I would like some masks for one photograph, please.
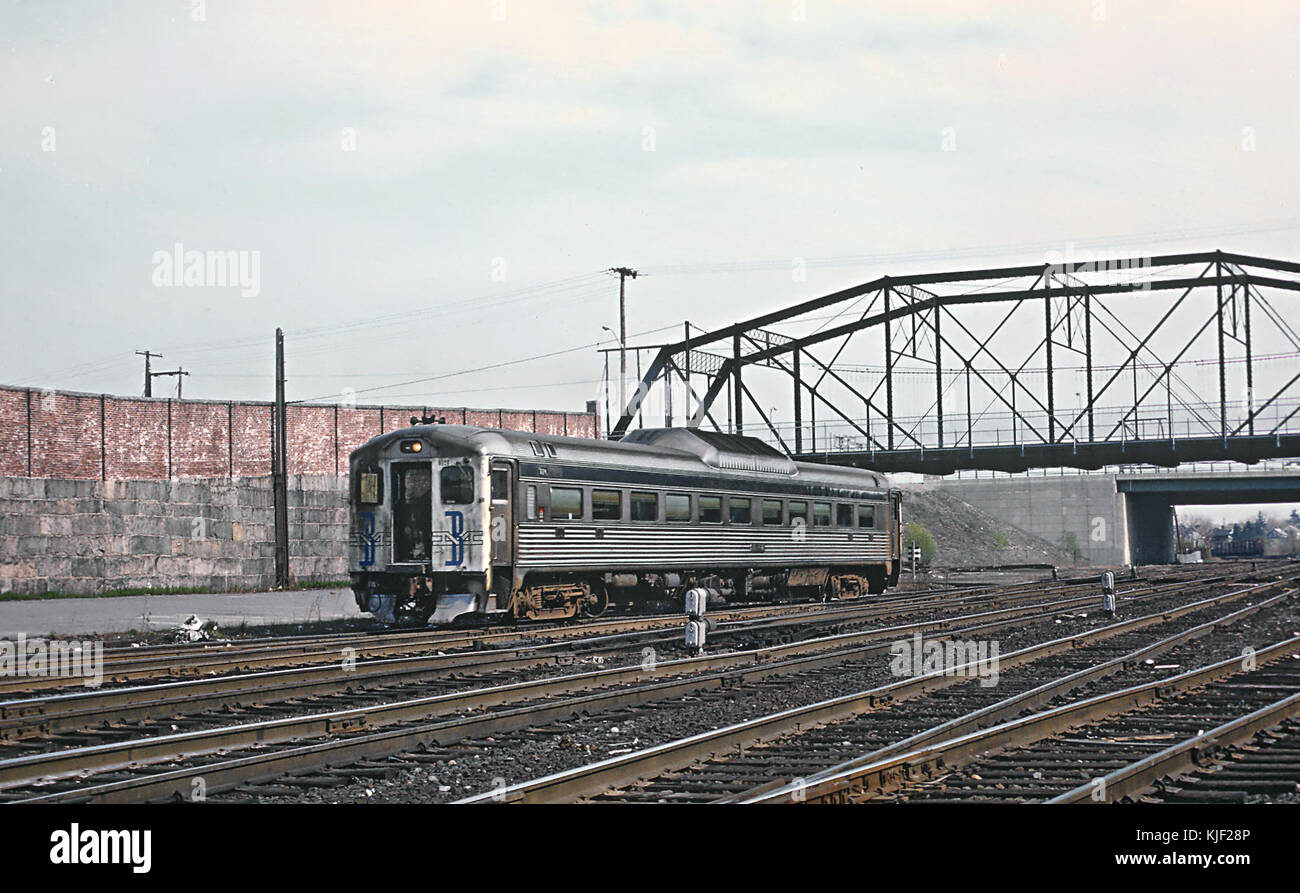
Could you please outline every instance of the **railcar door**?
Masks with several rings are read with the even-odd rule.
[[[432,549],[432,473],[430,461],[420,462],[394,462],[391,467],[391,497],[393,528],[393,562],[398,563],[424,563],[430,560]]]
[[[485,537],[482,507],[485,501],[482,485],[477,479],[482,469],[467,458],[446,458],[438,461],[436,486],[438,493],[435,509],[437,520],[437,552],[434,563],[438,570],[446,572],[483,572],[487,566],[483,548]]]
[[[889,521],[890,530],[889,534],[890,556],[892,560],[897,561],[901,559],[901,534],[902,520],[901,513],[902,493],[896,491],[891,496],[891,509]]]
[[[494,568],[514,565],[514,533],[515,529],[514,494],[516,484],[513,463],[495,459],[490,465],[490,515],[491,563]]]

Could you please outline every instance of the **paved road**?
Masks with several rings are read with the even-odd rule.
[[[362,617],[355,605],[351,590],[339,589],[257,593],[162,595],[21,601],[0,601],[0,637],[12,637],[22,632],[30,636],[100,634],[138,630],[163,630],[173,628],[193,614],[227,628],[246,623],[250,625],[280,624]]]

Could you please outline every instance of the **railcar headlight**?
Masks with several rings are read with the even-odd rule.
[[[418,453],[422,451],[423,447],[423,443],[418,440],[407,440],[400,443],[400,451],[406,453]]]

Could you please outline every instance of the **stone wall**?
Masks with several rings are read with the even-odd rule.
[[[218,591],[264,590],[274,586],[274,543],[271,480],[269,476],[153,481],[67,480],[0,477],[0,592],[84,594],[131,588],[202,587]],[[291,475],[289,480],[290,570],[296,583],[346,579],[347,477],[331,475]]]

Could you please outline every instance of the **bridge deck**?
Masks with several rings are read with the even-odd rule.
[[[1093,470],[1116,465],[1147,464],[1172,468],[1182,463],[1204,461],[1234,461],[1251,464],[1268,459],[1300,457],[1300,434],[1279,434],[1271,435],[1216,437],[1154,440],[1150,439],[1093,443],[1031,443],[1016,445],[877,451],[852,451],[797,454],[794,458],[801,461],[853,466],[888,473],[908,472],[944,475],[960,470],[985,470],[1016,473],[1034,468],[1063,467]]]

